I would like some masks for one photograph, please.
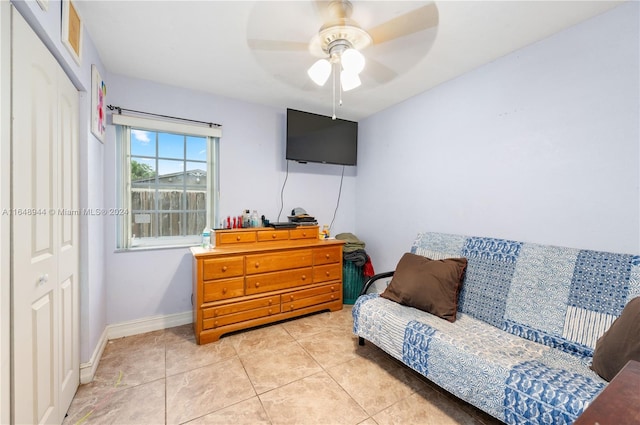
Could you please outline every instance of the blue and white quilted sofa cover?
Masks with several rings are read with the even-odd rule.
[[[451,393],[508,424],[572,424],[607,383],[589,368],[597,339],[605,332],[629,300],[640,295],[640,256],[566,248],[490,238],[431,233],[421,233],[414,242],[410,252],[434,259],[467,257],[468,265],[459,300],[457,320],[452,323],[416,309],[404,306],[372,294],[360,296],[353,307],[354,333],[371,342]]]

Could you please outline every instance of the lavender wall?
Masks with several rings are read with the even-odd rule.
[[[281,205],[281,191],[286,177],[287,163],[285,159],[285,110],[267,107],[212,95],[115,75],[109,75],[109,103],[126,108],[223,124],[223,135],[220,142],[220,211],[223,216],[241,214],[243,209],[254,209],[272,220],[277,220]],[[107,217],[105,228],[105,247],[108,323],[113,324],[152,316],[186,312],[191,310],[191,262],[188,249],[153,250],[140,252],[115,252],[115,217]],[[301,206],[323,223],[330,224],[336,207],[342,170],[340,166],[317,164],[300,164],[289,162],[289,173],[284,190],[283,210],[279,220],[283,222],[294,207]],[[346,167],[340,202],[332,232],[355,232],[355,167]],[[105,197],[107,205],[115,205],[115,140],[113,128],[109,128],[107,136],[105,163]]]
[[[378,271],[392,269],[420,230],[489,236],[573,247],[636,253],[640,252],[639,143],[639,3],[630,2],[611,11],[516,52],[361,121],[361,141],[357,185],[357,233],[365,242]]]

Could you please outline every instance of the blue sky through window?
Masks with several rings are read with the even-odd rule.
[[[158,175],[183,172],[183,168],[186,160],[187,171],[197,169],[206,170],[207,152],[207,140],[205,137],[187,136],[177,134],[157,132],[135,129],[131,129],[131,154],[134,160],[148,165],[155,169],[155,156],[159,157],[158,168]],[[201,163],[191,161],[202,161]]]

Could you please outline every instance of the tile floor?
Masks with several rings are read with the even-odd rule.
[[[351,307],[346,305],[342,311],[321,313],[225,336],[217,342],[199,346],[195,342],[191,326],[187,325],[110,341],[105,349],[93,382],[79,387],[64,424],[248,424],[361,424],[365,425],[402,424],[472,424],[476,425],[499,424],[497,420],[444,392],[369,343],[361,348],[352,332]]]

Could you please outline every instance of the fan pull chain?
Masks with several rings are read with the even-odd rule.
[[[333,75],[332,81],[333,83],[332,96],[333,94],[333,111],[332,120],[336,120],[336,77],[337,71],[336,73],[337,68],[336,63],[333,63],[332,66],[334,68],[332,73]]]
[[[342,97],[343,90],[342,88],[342,84],[339,84],[339,105],[341,108],[343,104]]]
[[[343,89],[342,91],[342,86],[341,81],[338,85],[339,95],[339,105],[341,108],[343,103],[342,100],[342,95]],[[340,73],[341,69],[341,62],[338,62],[336,65],[336,75]]]

